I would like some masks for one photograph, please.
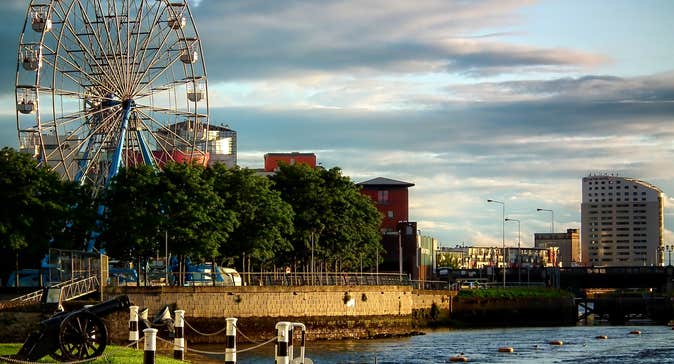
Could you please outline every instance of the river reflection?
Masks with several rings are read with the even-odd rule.
[[[578,326],[573,327],[454,330],[440,330],[430,331],[425,335],[404,338],[373,340],[313,342],[307,343],[307,356],[315,363],[376,363],[382,364],[399,363],[447,363],[451,357],[463,352],[470,362],[483,363],[674,363],[674,330],[665,326]],[[261,348],[237,354],[237,363],[271,363],[274,359],[273,343]],[[514,347],[514,353],[499,353],[498,348],[504,346]],[[551,340],[562,340],[563,346],[549,345]],[[212,351],[225,351],[220,347],[211,347]],[[630,334],[634,330],[639,330],[641,335]],[[597,339],[597,336],[607,336],[607,339]],[[225,360],[221,357],[216,359],[219,363]],[[296,343],[295,354],[300,352]],[[247,346],[239,346],[240,351]]]

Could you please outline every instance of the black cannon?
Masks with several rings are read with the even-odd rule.
[[[47,355],[58,361],[69,361],[93,358],[101,355],[104,351],[107,344],[108,336],[107,329],[101,317],[117,311],[128,309],[130,305],[129,298],[125,296],[120,296],[110,300],[78,310],[69,312],[61,312],[39,323],[39,328],[31,333],[17,354],[12,357],[15,359],[29,361],[36,361]]]

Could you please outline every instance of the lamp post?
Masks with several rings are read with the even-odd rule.
[[[518,228],[518,240],[517,261],[516,259],[518,270],[518,284],[521,283],[520,267],[521,263],[521,221],[518,219],[506,218],[505,221],[508,222],[517,222]]]
[[[673,249],[674,251],[674,245],[666,245],[665,248],[667,250],[668,254],[668,266],[670,266],[672,265],[671,258],[671,254]]]
[[[506,283],[505,250],[505,232],[504,234],[505,226],[505,202],[489,199],[486,201],[489,203],[496,203],[501,205],[502,207],[501,224],[502,222],[502,240],[503,268],[503,287],[505,288]]]
[[[551,233],[554,233],[554,211],[550,209],[537,208],[538,213],[539,212],[544,211],[550,212],[551,214]]]
[[[399,262],[399,278],[402,282],[402,266],[403,268],[402,259],[402,230],[399,226],[398,234],[398,238]]]

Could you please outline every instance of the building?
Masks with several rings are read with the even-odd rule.
[[[361,193],[371,198],[374,202],[378,210],[382,213],[383,217],[381,228],[382,233],[393,232],[398,231],[398,222],[410,220],[408,212],[409,206],[409,198],[408,189],[414,185],[413,183],[405,182],[382,177],[378,177],[373,179],[359,183],[357,184],[362,188]]]
[[[583,265],[596,266],[631,266],[664,265],[663,226],[663,192],[658,188],[646,182],[634,179],[614,176],[589,176],[582,179],[581,227],[582,259]]]
[[[378,177],[356,184],[361,187],[361,193],[371,199],[382,215],[380,230],[382,234],[382,244],[385,250],[384,261],[380,266],[380,271],[396,272],[401,271],[409,275],[412,280],[429,280],[433,275],[435,260],[435,252],[438,244],[437,239],[427,236],[422,236],[417,228],[417,223],[409,220],[409,198],[408,189],[415,184],[382,177]]]
[[[230,129],[228,125],[210,125],[209,127],[206,147],[209,154],[209,165],[216,163],[223,163],[229,167],[233,167],[237,165],[237,134],[235,130]]]
[[[207,129],[203,128],[195,128],[192,122],[186,121],[182,121],[171,125],[165,128],[156,131],[157,138],[156,139],[158,144],[153,152],[156,162],[160,165],[170,160],[174,160],[179,163],[187,161],[194,158],[189,156],[189,151],[174,150],[174,144],[177,136],[182,140],[198,140],[196,147],[200,151],[206,150],[206,156],[207,164],[222,163],[230,167],[234,167],[237,163],[237,133],[226,125],[209,125]],[[165,151],[169,151],[172,155],[168,156]]]
[[[264,155],[264,172],[274,172],[278,167],[280,163],[282,163],[287,165],[304,164],[314,168],[317,166],[317,159],[315,153],[305,153],[293,152],[291,153],[268,153]]]
[[[533,245],[537,248],[545,248],[556,247],[559,251],[558,259],[561,266],[566,267],[577,266],[581,264],[581,257],[580,234],[579,229],[567,229],[567,233],[534,233],[535,240]]]
[[[475,246],[459,246],[452,248],[441,247],[436,253],[437,268],[464,269],[479,269],[491,267],[503,267],[503,258],[504,252],[502,247],[493,246],[491,247]],[[528,268],[551,267],[558,266],[558,247],[540,248],[524,247],[520,248],[514,247],[506,247],[505,251],[505,255],[508,268]]]

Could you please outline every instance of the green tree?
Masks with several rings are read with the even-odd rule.
[[[208,259],[219,256],[220,245],[227,240],[237,223],[234,213],[225,206],[223,200],[214,190],[214,175],[206,172],[206,168],[196,165],[169,163],[164,168],[160,186],[162,205],[166,216],[165,225],[161,227],[169,233],[169,244],[172,251],[179,255],[189,256],[194,260]]]
[[[361,194],[358,187],[347,177],[343,176],[339,168],[326,169],[320,168],[314,169],[305,165],[281,165],[278,172],[272,177],[274,188],[281,192],[282,198],[292,205],[295,215],[295,230],[290,239],[293,243],[294,249],[291,259],[295,259],[308,264],[312,250],[311,245],[312,238],[314,242],[313,252],[316,258],[341,262],[346,269],[354,269],[362,257],[364,264],[371,265],[375,260],[377,251],[382,252],[378,228],[382,217],[369,198]]]
[[[135,261],[139,258],[146,258],[154,255],[159,248],[159,242],[164,240],[164,232],[162,228],[166,225],[166,216],[163,210],[161,175],[151,166],[140,166],[133,168],[122,168],[104,192],[102,204],[105,208],[103,213],[100,236],[97,243],[106,249],[107,254],[119,259]]]
[[[80,189],[74,183],[62,181],[59,175],[46,168],[37,167],[37,161],[30,156],[10,148],[3,148],[0,152],[0,204],[0,253],[1,272],[5,274],[14,269],[19,252],[31,268],[38,266],[39,258],[46,254],[51,241],[71,230],[67,226],[76,223],[72,220],[77,216],[71,207],[86,203],[79,200],[82,195]],[[62,245],[71,245],[72,241],[62,242]]]
[[[236,224],[226,243],[221,245],[220,252],[223,256],[236,257],[248,256],[261,263],[269,261],[279,253],[292,248],[285,238],[293,232],[293,212],[291,206],[281,199],[279,192],[271,189],[272,183],[267,177],[256,175],[254,171],[237,167],[229,168],[223,164],[217,164],[208,169],[212,175],[215,191],[223,200],[224,206],[234,214]]]

